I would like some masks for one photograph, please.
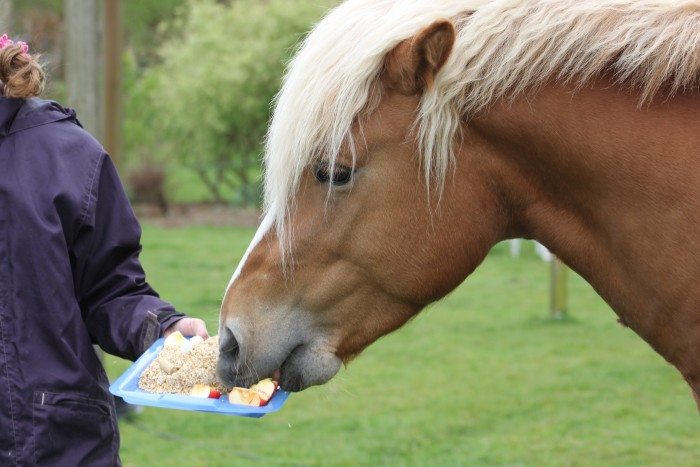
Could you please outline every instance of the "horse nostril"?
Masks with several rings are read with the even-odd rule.
[[[219,356],[216,367],[217,374],[223,383],[230,387],[235,386],[235,376],[237,372],[239,364],[239,360],[240,347],[238,342],[233,333],[228,327],[224,327],[219,336]]]
[[[231,359],[235,359],[239,352],[239,346],[238,342],[232,332],[229,328],[225,328],[222,336],[220,336],[220,354],[225,357]]]

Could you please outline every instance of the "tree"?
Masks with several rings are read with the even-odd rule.
[[[96,0],[65,0],[64,21],[66,33],[65,40],[66,44],[65,61],[64,67],[67,90],[66,105],[75,108],[84,127],[98,139],[102,139],[102,108],[100,96],[100,79],[98,57],[102,57],[98,21],[98,10]]]
[[[330,3],[317,0],[297,0],[291,8],[289,0],[237,0],[228,5],[214,0],[189,1],[185,14],[170,25],[170,38],[160,49],[161,63],[147,71],[141,82],[141,98],[146,88],[152,111],[141,106],[139,113],[144,118],[151,112],[150,129],[157,131],[160,150],[168,153],[179,163],[194,171],[209,190],[214,200],[220,202],[226,199],[226,191],[233,193],[239,203],[252,204],[258,201],[259,158],[270,112],[270,102],[279,88],[284,67],[295,45]],[[171,34],[174,28],[180,34]]]
[[[0,35],[4,33],[11,34],[15,32],[9,29],[12,23],[11,19],[12,15],[12,0],[0,0]]]

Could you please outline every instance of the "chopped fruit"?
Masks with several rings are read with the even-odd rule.
[[[278,387],[278,383],[270,378],[266,378],[255,384],[250,389],[256,391],[260,396],[263,405],[272,398]]]
[[[180,350],[183,354],[187,354],[190,350],[191,351],[194,346],[192,342],[190,340],[186,340],[180,344]]]
[[[178,366],[169,360],[165,359],[166,358],[162,358],[158,360],[160,368],[162,369],[165,374],[170,375],[178,370],[179,370],[179,366]]]
[[[259,394],[255,391],[251,389],[236,387],[234,387],[229,393],[228,397],[231,404],[254,406],[259,406],[263,405]]]
[[[192,336],[189,341],[191,342],[193,346],[204,342],[204,339],[200,336]]]
[[[270,378],[267,378],[253,385],[249,388],[235,387],[230,391],[228,397],[230,403],[234,404],[254,406],[263,406],[270,400],[277,390],[278,383]]]
[[[188,340],[182,335],[180,331],[175,331],[166,337],[164,343],[164,347],[179,347],[182,343]]]
[[[203,384],[195,384],[192,388],[190,392],[190,396],[194,397],[218,399],[221,395],[220,391],[207,385]]]

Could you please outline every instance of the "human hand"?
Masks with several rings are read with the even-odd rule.
[[[164,333],[164,337],[166,337],[170,334],[176,331],[180,331],[181,334],[185,336],[194,336],[196,335],[201,337],[205,340],[209,338],[209,335],[204,321],[196,318],[185,317],[185,318],[178,320],[167,328]]]

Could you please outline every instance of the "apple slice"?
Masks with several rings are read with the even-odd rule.
[[[214,388],[204,384],[195,384],[192,388],[189,395],[193,397],[208,398],[218,399],[221,395],[220,391]]]
[[[179,347],[182,343],[188,340],[182,335],[180,331],[175,331],[166,337],[163,343],[164,347]]]
[[[278,382],[270,378],[266,378],[251,386],[251,390],[253,390],[259,394],[263,405],[267,403],[272,397],[275,393],[278,386]]]
[[[230,390],[228,397],[230,403],[232,404],[254,406],[259,406],[263,405],[259,393],[251,389],[238,387],[235,387]]]
[[[277,390],[278,383],[270,378],[267,378],[253,385],[249,388],[235,387],[231,389],[228,396],[229,402],[233,404],[253,406],[263,406],[270,400]]]

